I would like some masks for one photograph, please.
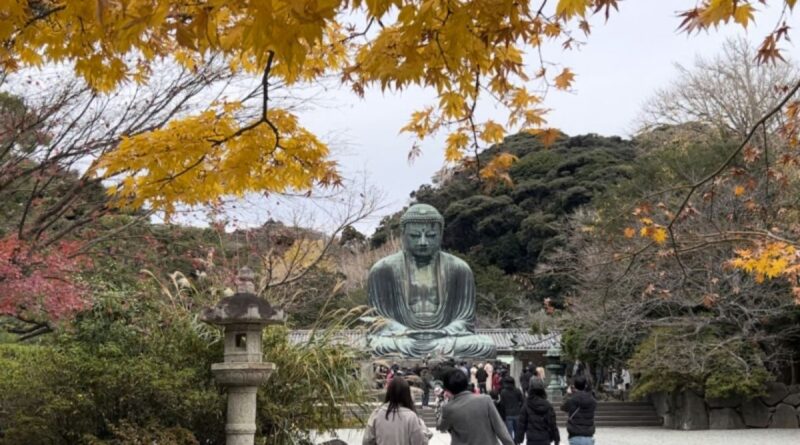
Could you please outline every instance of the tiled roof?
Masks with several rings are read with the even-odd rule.
[[[524,351],[546,351],[560,340],[560,335],[556,333],[546,335],[532,334],[524,329],[477,329],[476,333],[490,337],[499,351],[519,350]],[[357,349],[366,349],[366,336],[364,330],[343,330],[334,334],[339,342]],[[312,330],[290,330],[289,339],[294,345],[307,342],[311,334]],[[325,335],[321,331],[315,335]]]
[[[551,347],[560,342],[560,334],[554,333],[545,335],[537,334],[531,334],[527,329],[477,329],[476,333],[489,336],[495,344],[498,350],[505,351],[511,350],[542,351],[546,351]]]

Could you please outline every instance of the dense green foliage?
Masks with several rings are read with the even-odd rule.
[[[631,367],[640,373],[636,388],[633,393],[634,397],[640,397],[655,392],[663,391],[668,392],[690,388],[703,394],[708,398],[722,398],[734,396],[754,397],[762,394],[766,383],[773,380],[774,376],[765,369],[757,347],[743,340],[728,341],[725,348],[718,347],[720,336],[709,333],[695,337],[694,341],[699,348],[687,348],[680,332],[673,329],[654,329],[647,338],[638,347],[630,362]],[[676,367],[671,362],[678,361],[682,363],[698,359],[703,360],[703,366]],[[740,357],[745,358],[745,366],[739,363]]]
[[[55,444],[100,443],[135,443],[135,434],[151,430],[175,435],[167,443],[221,443],[223,435],[224,397],[213,384],[209,365],[221,357],[222,351],[214,331],[187,317],[162,318],[168,309],[134,289],[124,288],[98,297],[92,310],[81,315],[70,330],[49,338],[37,345],[3,345],[0,354],[0,404],[3,408],[0,424],[2,444],[48,443]]]
[[[0,352],[0,444],[129,444],[152,443],[177,444],[224,444],[225,397],[223,389],[215,385],[210,370],[211,364],[223,360],[219,331],[196,320],[198,307],[210,303],[207,289],[188,287],[159,289],[144,282],[137,287],[122,287],[97,294],[92,309],[81,314],[68,329],[44,338],[37,344],[1,344]],[[357,368],[356,353],[333,342],[334,328],[305,345],[290,345],[284,328],[269,328],[265,334],[264,358],[276,364],[277,369],[259,392],[258,422],[261,426],[259,436],[268,443],[287,444],[305,440],[310,430],[335,428],[343,423],[345,416],[339,404],[359,404],[363,399],[361,382],[352,371]]]

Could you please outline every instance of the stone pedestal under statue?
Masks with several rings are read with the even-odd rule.
[[[368,337],[368,345],[373,355],[381,357],[482,359],[495,357],[495,346],[489,337],[475,334],[474,328],[475,312],[475,283],[471,269],[464,261],[453,255],[440,251],[444,220],[435,208],[426,204],[415,204],[401,218],[403,249],[378,261],[370,270],[368,278],[369,304],[380,318]]]

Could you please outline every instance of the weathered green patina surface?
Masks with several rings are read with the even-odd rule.
[[[401,219],[403,250],[379,260],[370,271],[368,279],[369,303],[383,319],[383,324],[368,337],[371,350],[375,356],[394,356],[411,358],[438,357],[485,358],[495,356],[495,346],[489,337],[474,334],[475,304],[475,285],[472,271],[464,261],[440,250],[443,225],[443,218],[433,206],[418,203],[407,210]]]

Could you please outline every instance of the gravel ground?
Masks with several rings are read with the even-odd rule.
[[[775,429],[762,429],[711,431],[678,431],[659,428],[598,428],[596,435],[596,445],[800,445],[800,429],[789,429],[785,430]],[[339,430],[338,437],[351,445],[361,445],[362,432],[358,430]],[[448,434],[436,433],[428,445],[449,445],[451,441]],[[316,438],[315,443],[321,443],[331,438],[327,435]],[[561,434],[563,439],[561,445],[567,445],[566,432],[562,427]]]

